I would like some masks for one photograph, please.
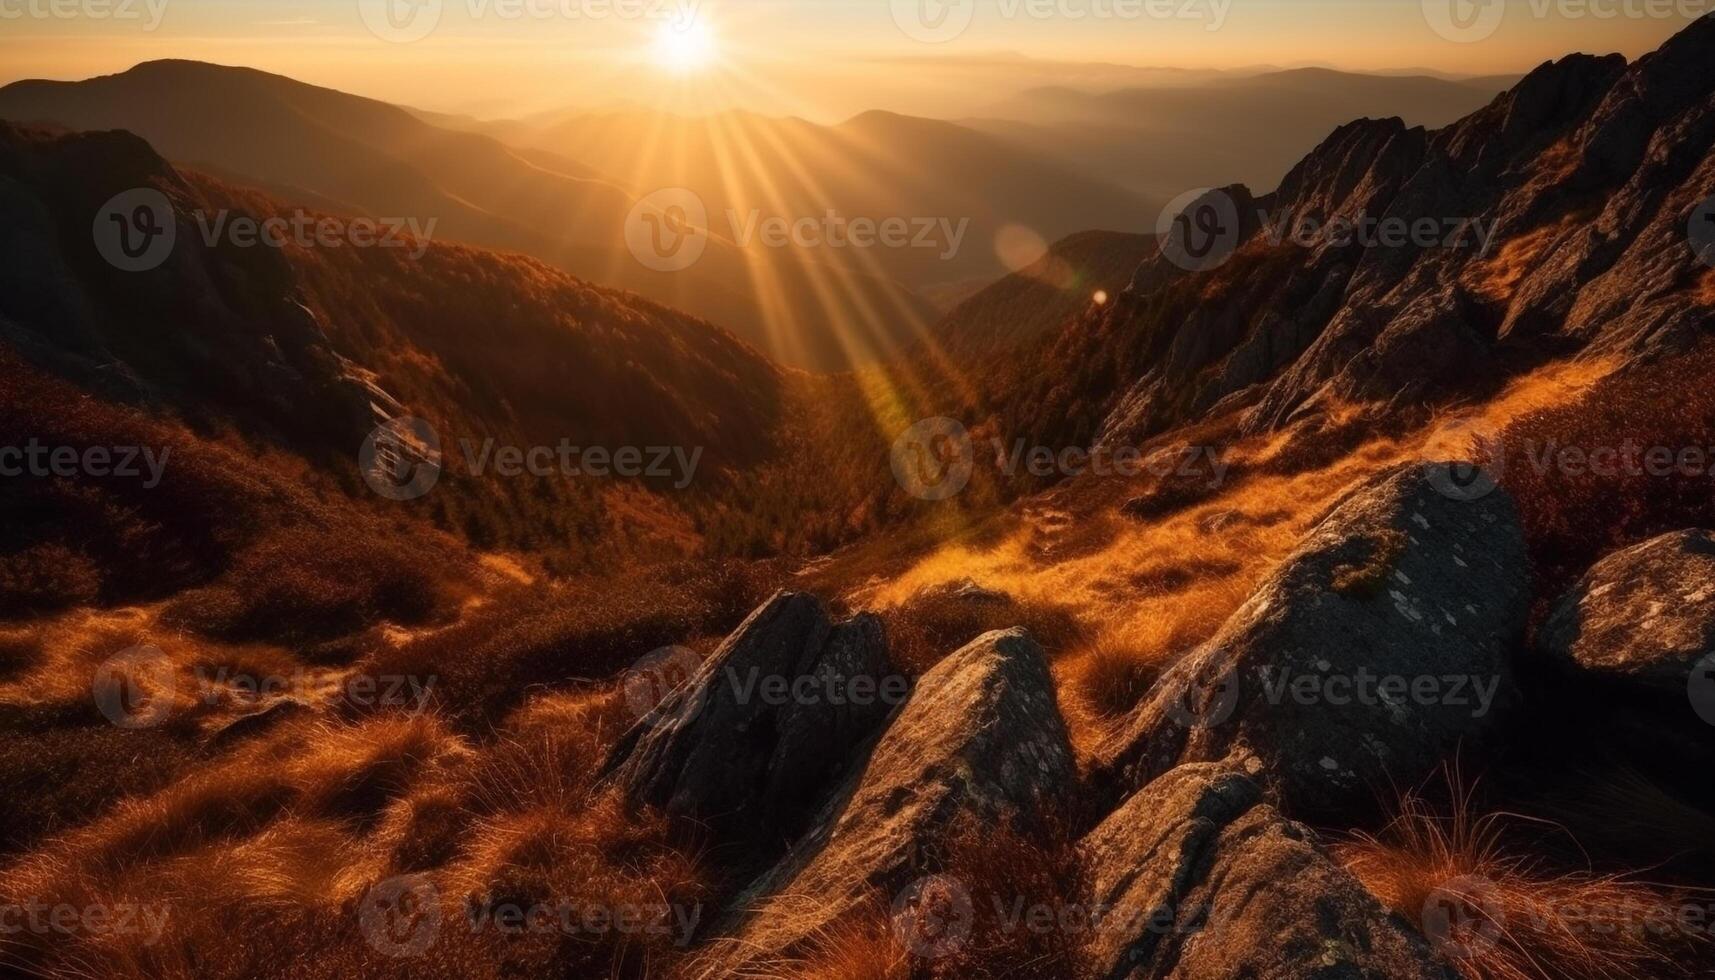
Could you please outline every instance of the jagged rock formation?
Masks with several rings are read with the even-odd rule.
[[[198,222],[220,211],[143,140],[124,132],[46,135],[0,121],[0,237],[9,261],[0,265],[0,338],[39,363],[107,397],[126,402],[166,401],[207,413],[216,406],[297,445],[337,446],[349,452],[374,425],[369,389],[349,372],[314,313],[302,303],[292,270],[279,249],[222,247],[204,241]],[[171,204],[172,247],[158,268],[140,273],[115,269],[98,251],[89,231],[109,197],[140,188],[152,189]]]
[[[1715,656],[1715,535],[1706,530],[1688,530],[1658,537],[1608,556],[1598,563],[1558,601],[1536,637],[1541,650],[1564,666],[1595,679],[1624,682],[1639,688],[1676,697],[1684,695],[1693,671],[1704,658]]]
[[[1439,492],[1436,468],[1411,466],[1396,470],[1351,493],[1205,645],[1169,670],[1124,724],[1095,754],[1093,779],[1117,799],[1180,764],[1223,759],[1239,744],[1254,751],[1294,814],[1337,813],[1370,804],[1391,785],[1413,785],[1461,742],[1482,734],[1508,697],[1508,646],[1523,634],[1529,599],[1527,559],[1513,504],[1501,489],[1470,501]]]
[[[1147,785],[1085,838],[1080,847],[1091,876],[1090,907],[1106,910],[1103,925],[1090,933],[1088,975],[1101,980],[1146,980],[1171,976],[1180,980],[1225,980],[1232,977],[1442,978],[1450,980],[1458,974],[1437,958],[1426,941],[1384,908],[1320,849],[1310,829],[1285,819],[1264,800],[1262,788],[1236,761],[1179,766]]]
[[[671,816],[708,825],[726,836],[753,839],[766,833],[778,844],[791,841],[898,701],[890,701],[887,647],[880,621],[867,614],[836,625],[815,596],[780,592],[758,609],[707,659],[699,670],[618,741],[605,766],[633,804],[659,807]]]
[[[1577,55],[1543,65],[1486,108],[1438,132],[1409,128],[1396,119],[1364,119],[1340,128],[1300,163],[1273,193],[1254,198],[1244,187],[1224,189],[1240,216],[1240,243],[1229,262],[1209,271],[1186,271],[1159,254],[1146,261],[1114,302],[1016,355],[1019,363],[1064,365],[1047,377],[1000,377],[992,388],[1007,431],[1050,444],[1130,444],[1213,411],[1240,412],[1244,432],[1286,427],[1338,400],[1403,404],[1436,401],[1484,389],[1540,358],[1585,348],[1626,358],[1681,347],[1711,322],[1712,275],[1688,241],[1692,211],[1715,191],[1715,79],[1715,21],[1701,17],[1658,50],[1629,65],[1621,57]],[[1432,229],[1422,240],[1330,235],[1324,231],[1334,219]]]
[[[817,827],[779,865],[759,878],[733,904],[743,919],[729,925],[729,952],[708,976],[732,976],[751,958],[787,951],[850,914],[879,893],[888,897],[918,876],[935,872],[941,834],[961,815],[989,826],[1011,818],[1027,828],[1065,800],[1076,783],[1075,764],[1042,650],[1023,630],[988,633],[944,660],[921,678],[907,706],[897,715],[861,767],[820,815]]]

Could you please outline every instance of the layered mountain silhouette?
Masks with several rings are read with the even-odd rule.
[[[1161,205],[1190,189],[1234,183],[1271,186],[1332,128],[1360,117],[1399,117],[1408,124],[1440,128],[1476,110],[1518,79],[1511,77],[1489,77],[1457,81],[1420,75],[1387,76],[1310,68],[1220,77],[1095,92],[1066,87],[1036,88],[992,105],[964,124],[1078,163],[1087,172],[1116,183]]]
[[[326,211],[434,220],[437,237],[533,255],[585,279],[629,289],[723,324],[780,362],[821,369],[871,363],[927,337],[938,298],[958,284],[996,278],[1037,260],[1047,243],[1082,230],[1151,231],[1160,205],[1205,172],[1269,181],[1332,123],[1372,110],[1433,122],[1464,112],[1481,100],[1481,84],[1301,71],[1093,96],[1059,89],[1033,92],[971,126],[876,111],[835,126],[737,113],[688,119],[645,111],[542,116],[525,123],[480,124],[420,113],[261,72],[186,61],[159,61],[84,82],[23,81],[0,89],[0,117],[85,130],[124,129],[146,138],[171,160]],[[639,199],[661,188],[689,188],[706,204],[711,242],[700,260],[687,269],[658,272],[625,249],[626,223]],[[760,222],[819,220],[830,214],[849,220],[905,220],[910,241],[899,247],[775,247]],[[1062,123],[1041,129],[1043,111]]]
[[[718,234],[697,264],[666,273],[641,264],[626,248],[626,221],[637,198],[656,188],[622,184],[567,159],[533,153],[528,159],[490,137],[432,126],[398,107],[248,69],[181,61],[146,62],[125,73],[73,83],[28,81],[0,88],[0,118],[87,130],[123,129],[144,137],[168,158],[302,202],[341,212],[436,221],[436,237],[529,254],[587,279],[630,289],[726,325],[779,360],[814,367],[839,367],[872,359],[916,335],[933,316],[928,305],[890,277],[852,269],[838,254],[818,255],[791,249],[756,249],[742,255]],[[845,311],[860,308],[886,312],[853,324]]]
[[[1038,258],[1042,244],[1085,229],[1136,230],[1152,225],[1158,209],[1120,186],[1084,176],[1078,165],[953,123],[883,112],[867,112],[834,126],[734,112],[696,118],[638,110],[538,120],[504,129],[508,141],[548,151],[605,172],[627,172],[640,187],[691,187],[715,213],[819,216],[831,210],[849,218],[945,218],[970,224],[955,254],[936,248],[875,249],[870,255],[845,255],[844,262],[870,262],[885,274],[919,288],[985,276],[991,279],[1017,268],[995,251],[1003,228],[1026,229],[1040,244],[1023,261]]]

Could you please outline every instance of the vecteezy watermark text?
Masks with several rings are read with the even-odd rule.
[[[462,462],[464,473],[473,478],[599,479],[620,478],[669,482],[674,489],[683,490],[691,485],[701,464],[704,448],[666,445],[638,446],[583,446],[566,437],[555,444],[521,445],[504,443],[494,437],[458,439],[459,454],[443,455],[438,433],[425,420],[403,417],[384,422],[367,436],[358,453],[359,472],[374,491],[393,500],[412,500],[426,495],[437,484],[449,459]]]
[[[297,209],[287,214],[260,218],[224,209],[211,212],[190,211],[182,215],[165,193],[153,188],[135,188],[111,197],[96,213],[91,232],[98,253],[114,268],[127,272],[145,272],[158,268],[172,257],[179,238],[181,216],[187,217],[206,247],[335,248],[375,248],[407,250],[411,259],[420,259],[429,249],[439,219],[407,217],[335,217]]]
[[[335,698],[353,706],[402,708],[413,714],[422,713],[427,707],[437,680],[436,676],[419,677],[414,675],[317,672],[301,669],[281,674],[252,674],[222,666],[212,670],[200,664],[195,671],[199,700],[208,705],[218,704],[234,692],[247,701],[265,701],[288,696],[313,701]]]
[[[464,0],[465,15],[469,20],[534,21],[562,20],[571,21],[658,21],[680,25],[696,20],[701,0]],[[360,17],[370,32],[381,40],[394,43],[409,43],[425,39],[437,30],[450,3],[445,0],[356,0]]]
[[[846,218],[831,208],[819,217],[763,216],[760,209],[753,209],[743,215],[730,208],[726,213],[734,242],[744,249],[757,242],[768,248],[893,249],[934,250],[941,261],[951,260],[958,255],[970,223],[970,218],[930,217]]]
[[[1493,219],[1461,216],[1374,216],[1363,212],[1320,218],[1286,209],[1276,214],[1257,207],[1250,221],[1232,195],[1221,189],[1201,188],[1179,195],[1162,210],[1156,224],[1160,252],[1169,262],[1188,271],[1207,272],[1226,264],[1254,229],[1260,229],[1262,239],[1272,246],[1291,244],[1308,249],[1357,247],[1366,248],[1468,249],[1481,259],[1492,251],[1497,224]]]
[[[1201,24],[1206,32],[1218,31],[1225,25],[1234,0],[993,0],[981,6],[985,13],[1007,21],[1152,21]],[[891,0],[891,11],[896,27],[909,38],[927,44],[949,43],[962,35],[976,22],[980,0]]]
[[[193,216],[205,244],[212,248],[223,243],[238,247],[361,248],[386,248],[407,249],[410,259],[420,259],[428,250],[438,219],[353,217],[347,218],[319,215],[299,210],[289,215],[260,219],[222,209],[211,214],[196,212]]]
[[[91,446],[83,448],[47,445],[32,437],[25,445],[0,446],[0,476],[45,478],[54,477],[69,479],[78,477],[132,479],[140,479],[143,489],[154,489],[161,483],[171,450],[164,446],[158,450],[145,446]]]
[[[765,214],[759,207],[743,211],[731,207],[724,212],[728,240],[739,248],[861,250],[932,250],[941,261],[956,259],[966,238],[971,219],[946,216],[848,216],[832,208],[818,215]],[[686,188],[664,188],[639,199],[627,215],[624,236],[629,250],[641,265],[659,272],[680,272],[696,264],[705,252],[711,237],[710,211],[700,195]]]
[[[109,22],[141,22],[144,32],[154,32],[162,23],[170,0],[0,0],[0,20],[36,19],[53,20],[89,20]]]
[[[988,457],[997,473],[1010,479],[1025,475],[1042,479],[1085,476],[1135,478],[1146,475],[1183,480],[1202,480],[1211,491],[1222,486],[1230,466],[1225,449],[1212,446],[1181,446],[1150,449],[1131,445],[1110,445],[1059,447],[1032,445],[1025,439],[1006,440],[997,437],[987,440]],[[890,460],[897,482],[910,495],[926,501],[944,500],[963,491],[972,477],[983,454],[964,425],[952,418],[937,417],[919,421],[900,434],[892,446]]]
[[[623,447],[579,446],[566,439],[553,446],[543,445],[525,447],[501,444],[491,437],[480,441],[465,439],[459,441],[467,473],[476,477],[492,474],[503,478],[532,477],[541,478],[616,477],[672,480],[674,489],[684,489],[694,480],[703,452],[703,447],[686,448],[678,446]]]
[[[45,902],[36,897],[18,903],[0,904],[0,937],[27,933],[39,935],[140,936],[143,945],[153,945],[161,939],[171,910],[167,904],[105,903],[74,904]]]
[[[1501,681],[1499,675],[1429,674],[1415,675],[1379,674],[1361,666],[1351,673],[1295,673],[1287,669],[1270,665],[1260,669],[1264,695],[1270,704],[1281,705],[1288,701],[1301,706],[1325,705],[1337,708],[1358,705],[1368,707],[1413,705],[1419,707],[1449,706],[1471,709],[1472,718],[1486,718],[1494,705]]]
[[[1523,3],[1511,3],[1507,0],[1421,0],[1423,15],[1430,28],[1445,40],[1467,44],[1488,40],[1500,30],[1509,15],[1541,22],[1550,19],[1566,21],[1664,20],[1675,19],[1687,21],[1715,12],[1715,0],[1527,0]]]
[[[522,901],[473,896],[464,904],[463,927],[471,934],[487,932],[505,936],[532,935],[564,936],[581,941],[595,941],[607,937],[666,937],[680,949],[689,945],[704,914],[701,903],[656,902],[614,903],[558,896],[532,901]],[[420,957],[435,945],[445,928],[461,920],[444,914],[442,893],[428,875],[412,874],[386,879],[369,888],[359,906],[359,926],[365,938],[374,949],[391,958]]]
[[[489,930],[506,935],[556,935],[590,938],[612,935],[666,937],[676,946],[682,948],[689,945],[703,914],[701,903],[599,903],[559,898],[530,903],[484,899],[468,907],[468,920],[472,932]]]

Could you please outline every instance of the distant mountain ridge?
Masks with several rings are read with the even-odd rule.
[[[1331,130],[1355,118],[1399,116],[1412,125],[1444,126],[1480,108],[1507,86],[1505,77],[1454,81],[1437,77],[1360,74],[1321,68],[1301,68],[1235,76],[1221,75],[1188,85],[1160,85],[1093,92],[1064,87],[1031,90],[993,105],[966,124],[1034,148],[1080,161],[1084,168],[1163,204],[1189,189],[1232,183],[1269,187]]]
[[[1008,266],[995,255],[994,241],[1004,227],[1026,227],[1044,242],[1089,229],[1135,230],[1154,220],[1154,206],[1114,184],[1089,178],[1074,164],[952,123],[877,110],[864,112],[833,126],[735,111],[697,118],[650,111],[580,113],[489,129],[515,145],[575,158],[591,169],[627,173],[643,187],[690,187],[704,200],[712,214],[819,215],[832,211],[848,218],[925,217],[970,220],[965,242],[953,256],[917,249],[879,249],[850,259],[873,263],[888,276],[918,288],[1009,272]]]
[[[784,362],[815,367],[840,367],[890,350],[932,320],[932,310],[896,281],[783,249],[747,257],[717,239],[695,266],[672,274],[647,268],[625,250],[625,228],[635,200],[632,188],[565,159],[534,151],[528,158],[488,136],[434,127],[398,107],[261,72],[185,61],[147,62],[127,72],[80,82],[26,81],[0,88],[0,119],[57,124],[80,130],[126,129],[143,137],[169,157],[291,198],[303,193],[351,212],[378,216],[434,218],[441,238],[527,253],[590,280],[629,289],[720,322]],[[857,339],[843,338],[823,296],[830,282],[856,303],[897,312],[884,331]],[[750,284],[761,275],[773,284],[772,295],[758,296]]]

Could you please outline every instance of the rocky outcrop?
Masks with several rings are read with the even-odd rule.
[[[212,184],[186,178],[138,137],[124,131],[64,133],[0,122],[0,243],[0,249],[21,259],[0,270],[0,338],[39,364],[105,397],[129,403],[170,403],[199,415],[220,407],[266,435],[287,439],[299,448],[348,454],[375,425],[366,388],[352,378],[316,316],[305,305],[291,265],[278,248],[222,248],[204,240],[198,221],[236,210],[209,198]],[[114,201],[149,193],[162,228],[171,227],[171,244],[157,267],[134,273],[115,268],[89,233],[92,220]]]
[[[1529,598],[1527,558],[1513,503],[1499,487],[1475,499],[1446,483],[1439,467],[1409,466],[1385,475],[1349,494],[1206,644],[1168,671],[1120,730],[1095,752],[1094,780],[1117,799],[1182,763],[1220,760],[1242,744],[1255,753],[1294,814],[1331,814],[1369,805],[1391,785],[1413,785],[1460,743],[1481,736],[1508,698],[1508,646],[1523,633]]]
[[[1693,672],[1704,659],[1715,656],[1715,534],[1707,530],[1687,530],[1658,537],[1603,558],[1557,602],[1538,633],[1538,645],[1551,659],[1580,674],[1606,681],[1620,681],[1648,691],[1683,697]]]
[[[945,830],[961,819],[998,827],[1003,821],[1025,829],[1040,824],[1051,807],[1065,803],[1076,782],[1075,764],[1042,650],[1024,630],[988,633],[946,658],[921,678],[908,704],[895,718],[861,768],[820,815],[816,828],[781,864],[765,874],[732,904],[741,917],[728,925],[724,955],[706,976],[733,976],[753,957],[791,952],[878,895],[890,896],[917,877],[937,871]]]
[[[683,685],[672,691],[617,743],[604,768],[633,804],[659,807],[670,816],[710,827],[723,837],[753,840],[766,834],[774,844],[791,842],[907,690],[903,677],[890,677],[886,644],[880,620],[866,614],[835,625],[821,601],[811,595],[779,592],[750,616]]]
[[[1143,263],[1125,293],[1053,338],[1040,354],[1063,369],[1039,381],[999,373],[996,396],[1007,430],[1052,445],[1084,440],[1092,424],[1100,445],[1134,444],[1217,410],[1236,415],[1245,434],[1295,426],[1324,396],[1369,403],[1433,403],[1490,392],[1508,371],[1581,348],[1625,359],[1682,349],[1708,322],[1707,273],[1686,240],[1692,209],[1715,192],[1715,77],[1705,67],[1715,55],[1715,21],[1700,17],[1661,49],[1628,65],[1620,56],[1576,55],[1542,65],[1487,107],[1437,132],[1408,128],[1398,120],[1358,120],[1333,132],[1268,195],[1226,187],[1245,220],[1245,238],[1225,264],[1190,272],[1158,256]],[[1372,230],[1354,240],[1325,233],[1331,218],[1366,221]]]
[[[1319,847],[1309,829],[1285,819],[1265,801],[1262,788],[1238,762],[1187,765],[1171,770],[1142,789],[1084,839],[1080,847],[1091,880],[1090,908],[1103,910],[1101,925],[1090,932],[1088,974],[1101,980],[1145,980],[1170,976],[1180,980],[1224,980],[1231,977],[1444,978],[1457,976],[1403,920],[1389,913]]]

